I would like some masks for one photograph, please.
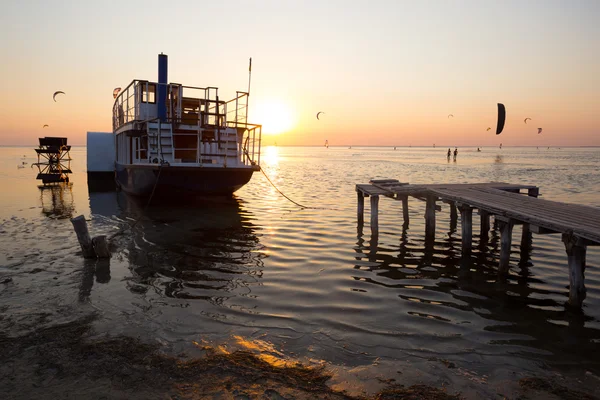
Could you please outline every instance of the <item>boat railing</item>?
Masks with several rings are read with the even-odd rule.
[[[232,121],[235,123],[247,123],[248,92],[241,92],[237,91],[235,98],[225,103],[225,112],[227,121]]]
[[[167,118],[172,122],[182,122],[199,120],[201,125],[226,126],[228,120],[237,123],[247,123],[248,105],[248,93],[236,91],[236,97],[228,101],[223,101],[219,99],[218,87],[200,87],[186,86],[171,83],[167,85],[167,97],[165,106],[167,107]],[[157,117],[159,112],[156,108],[158,83],[135,79],[117,95],[113,107],[113,130],[133,121],[146,121]]]
[[[204,129],[215,129],[218,138],[220,129],[234,128],[236,132],[240,159],[244,165],[260,165],[260,147],[262,131],[262,126],[247,123],[248,107],[248,93],[236,91],[236,97],[226,102],[219,100],[218,87],[208,87],[204,88],[185,86],[178,84],[167,84],[167,123],[172,122],[197,125],[198,138]],[[113,107],[113,131],[131,122],[157,122],[158,118],[156,106],[158,83],[139,80],[134,80],[123,90],[116,97]]]
[[[262,125],[244,123],[229,121],[227,126],[236,128],[238,132],[242,131],[242,135],[240,143],[241,160],[244,165],[260,165],[260,155],[262,131]]]
[[[136,87],[139,80],[134,80],[123,90],[119,94],[116,98],[113,107],[113,131],[117,129],[121,126],[136,119],[136,110],[137,106],[136,97]]]

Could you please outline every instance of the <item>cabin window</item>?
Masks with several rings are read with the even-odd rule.
[[[156,85],[153,83],[143,83],[142,85],[141,83],[142,91],[142,102],[149,103],[156,103]]]

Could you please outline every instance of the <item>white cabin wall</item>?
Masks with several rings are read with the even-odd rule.
[[[139,120],[146,120],[153,119],[157,117],[157,106],[156,104],[148,103],[139,103]]]
[[[115,135],[111,132],[87,132],[87,141],[86,145],[87,151],[87,172],[109,172],[114,171],[115,153]]]

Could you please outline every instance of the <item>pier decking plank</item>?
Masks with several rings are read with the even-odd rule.
[[[445,188],[456,189],[478,187],[487,187],[507,191],[517,191],[522,190],[537,189],[537,187],[532,185],[525,185],[513,184],[502,182],[471,183],[451,184],[421,184],[391,183],[379,183],[373,180],[371,185],[359,185],[362,186],[372,186],[389,191],[398,195],[421,195],[435,189],[447,189]]]
[[[431,190],[434,194],[447,199],[468,204],[477,208],[499,215],[562,233],[570,233],[596,243],[600,243],[600,208],[581,205],[564,203],[525,196],[490,188],[448,188]]]

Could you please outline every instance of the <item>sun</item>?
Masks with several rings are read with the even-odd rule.
[[[289,107],[285,103],[278,101],[270,101],[266,102],[257,103],[254,113],[250,118],[253,122],[262,125],[262,131],[264,134],[277,135],[288,131],[294,126],[294,117]]]

